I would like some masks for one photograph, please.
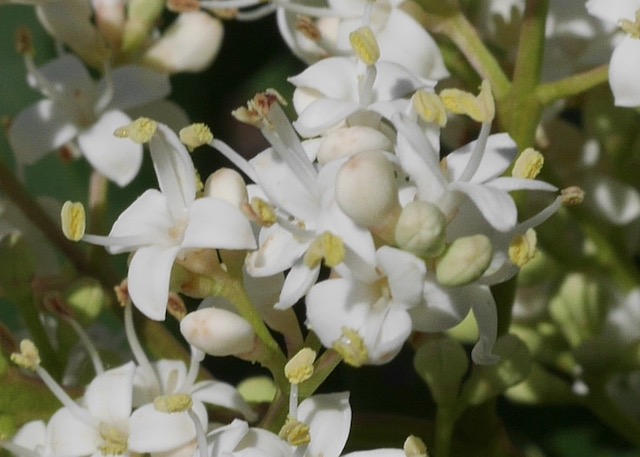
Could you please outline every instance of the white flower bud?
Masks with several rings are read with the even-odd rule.
[[[330,133],[322,140],[317,153],[318,163],[324,164],[339,158],[353,155],[363,151],[374,150],[391,150],[393,146],[388,137],[379,131],[369,127],[359,126],[348,127],[340,128]]]
[[[249,352],[253,349],[255,336],[253,329],[247,321],[238,315],[226,310],[210,307],[188,313],[180,323],[180,330],[188,343],[210,355],[219,356],[235,355]]]
[[[222,168],[209,175],[205,183],[204,190],[204,196],[216,198],[226,201],[236,207],[240,207],[244,204],[248,202],[248,197],[246,185],[241,175],[235,170],[228,168]]]
[[[469,284],[479,278],[485,272],[489,265],[492,257],[493,251],[492,245],[490,240],[487,236],[479,234],[472,236],[458,238],[449,246],[443,256],[436,262],[436,276],[439,283],[446,286],[453,287]]]
[[[446,223],[446,218],[440,209],[433,204],[423,201],[416,201],[408,204],[403,208],[395,228],[395,237],[397,245],[402,249],[412,253],[417,256],[423,258],[431,258],[440,255],[443,251],[445,247]]]
[[[344,164],[338,173],[336,179],[336,200],[341,209],[357,223],[366,227],[377,227],[384,223],[389,215],[399,210],[398,193],[393,166],[381,151],[365,151],[355,155]]]
[[[223,27],[220,21],[201,11],[194,11],[181,14],[165,32],[160,40],[153,45],[146,53],[143,59],[144,63],[160,70],[171,73],[182,72],[200,72],[209,66],[217,54],[221,43],[223,32]]]

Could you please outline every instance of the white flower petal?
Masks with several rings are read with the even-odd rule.
[[[350,116],[362,108],[354,101],[335,99],[320,99],[315,101],[305,108],[299,116],[297,120],[293,122],[293,125],[301,136],[308,138],[315,137],[336,126]]]
[[[290,83],[299,88],[313,89],[325,97],[337,100],[349,100],[353,101],[357,100],[358,95],[357,84],[357,67],[352,59],[344,57],[330,57],[319,61],[306,69],[301,73],[293,77],[287,78]]]
[[[257,419],[257,414],[244,400],[235,387],[226,383],[218,381],[203,381],[194,385],[190,392],[194,400],[196,400],[213,405],[223,407],[231,410],[240,412],[248,421],[253,421]]]
[[[376,256],[380,269],[387,275],[393,301],[403,306],[408,308],[417,304],[421,301],[426,268],[424,261],[407,252],[387,246],[384,246],[377,250]]]
[[[501,175],[512,163],[516,157],[518,152],[516,144],[507,133],[492,134],[488,137],[487,142],[482,160],[478,168],[472,178],[471,182],[481,183]],[[477,142],[478,141],[474,141],[453,152],[446,157],[447,169],[450,174],[452,180],[458,180],[464,171]]]
[[[590,14],[608,22],[615,23],[622,19],[634,20],[635,14],[640,8],[640,0],[588,0],[585,5],[587,10]]]
[[[85,403],[88,409],[93,416],[107,423],[123,423],[129,418],[132,408],[132,396],[133,380],[135,372],[135,365],[132,361],[117,368],[108,370],[97,376],[93,379],[87,388],[84,398]]]
[[[275,434],[263,429],[257,428],[251,428],[238,445],[235,452],[232,454],[243,457],[291,457],[292,453],[291,448],[288,443]]]
[[[133,303],[144,315],[153,320],[164,320],[168,298],[170,274],[175,259],[180,248],[176,247],[149,246],[141,248],[134,253],[129,266],[128,281],[128,290]]]
[[[207,435],[207,440],[209,444],[209,456],[214,457],[221,457],[225,455],[230,455],[249,431],[248,424],[244,421],[235,418],[230,424],[216,429]]]
[[[95,90],[95,84],[83,62],[72,54],[65,54],[46,63],[38,68],[40,72],[48,82],[61,92],[70,94],[77,90],[81,91],[88,94],[93,94]],[[28,75],[28,83],[33,87],[38,87],[36,79],[32,75]]]
[[[143,149],[141,145],[130,141],[125,141],[113,135],[113,131],[119,127],[128,124],[131,120],[127,115],[119,111],[108,111],[103,114],[97,122],[79,134],[78,143],[83,154],[94,168],[121,187],[130,183],[137,174],[142,164],[143,154]]]
[[[277,225],[262,229],[260,233],[260,246],[258,250],[253,252],[247,257],[246,264],[247,272],[252,276],[258,277],[269,276],[283,271],[292,267],[295,262],[306,250],[309,244],[309,241],[298,240],[293,234]]]
[[[44,99],[21,111],[12,121],[8,134],[9,141],[18,162],[29,165],[34,163],[56,148],[60,147],[75,138],[79,131],[70,113],[63,104]]]
[[[445,288],[441,286],[434,281],[426,281],[424,287],[424,305],[413,308],[409,311],[413,321],[413,329],[425,332],[439,332],[447,330],[462,322],[469,312],[474,295],[479,288],[478,286],[469,286],[454,288]]]
[[[487,186],[507,192],[519,190],[524,190],[545,191],[554,192],[559,189],[555,186],[546,182],[532,179],[525,179],[509,177],[498,177],[486,183]]]
[[[450,186],[450,190],[457,190],[465,194],[479,210],[487,221],[496,229],[500,231],[506,231],[512,229],[515,225],[517,221],[517,209],[513,200],[506,192],[484,185],[461,182],[453,182]]]
[[[350,432],[351,420],[351,408],[349,402],[349,392],[325,394],[315,395],[301,402],[298,408],[298,419],[310,427],[311,440],[307,452],[310,456],[339,457],[345,445]]]
[[[68,456],[73,455],[80,456],[94,454],[101,442],[99,432],[75,416],[66,408],[62,408],[55,413],[50,420],[48,426],[48,440],[50,444],[53,455],[64,455]]]
[[[274,306],[275,309],[282,310],[292,307],[295,303],[307,293],[310,288],[316,281],[319,275],[320,270],[320,266],[313,268],[309,268],[304,261],[304,256],[296,262],[287,274],[278,302]]]
[[[640,81],[637,77],[640,72],[640,39],[629,36],[625,36],[621,42],[616,46],[611,57],[609,72],[609,81],[614,97],[615,105],[626,107],[635,107],[640,106]]]
[[[471,354],[473,361],[477,364],[492,364],[499,361],[499,357],[492,353],[497,337],[497,328],[498,322],[496,306],[495,302],[491,293],[487,287],[481,289],[485,292],[477,295],[472,302],[472,309],[478,326],[479,336],[479,340],[474,347]]]

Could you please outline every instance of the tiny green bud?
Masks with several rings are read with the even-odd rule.
[[[470,283],[481,277],[488,267],[492,259],[493,249],[490,239],[484,235],[474,235],[456,239],[446,250],[442,257],[439,258],[436,263],[436,276],[439,283],[449,287],[453,287],[465,285]]]
[[[90,278],[84,278],[75,282],[65,293],[64,302],[71,308],[76,319],[85,326],[90,324],[97,318],[100,313],[109,303],[109,297],[98,281]]]
[[[417,256],[425,259],[435,257],[441,254],[445,250],[446,223],[446,219],[442,211],[433,204],[423,201],[415,201],[406,205],[401,212],[395,228],[395,236],[396,242],[400,248],[412,253]]]

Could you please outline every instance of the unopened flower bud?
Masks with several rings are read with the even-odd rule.
[[[246,185],[240,173],[230,168],[220,168],[209,176],[205,182],[204,191],[204,195],[226,201],[234,206],[239,208],[244,204],[248,202],[248,197]]]
[[[219,356],[235,355],[249,352],[253,349],[255,336],[253,329],[247,321],[238,315],[226,310],[210,307],[192,312],[186,315],[180,323],[180,330],[188,343],[210,355]]]
[[[406,457],[428,457],[427,447],[422,439],[414,435],[410,435],[405,441],[403,445],[403,449],[405,453]]]
[[[360,152],[372,150],[392,150],[393,146],[388,137],[379,131],[370,127],[362,126],[353,126],[349,127],[340,128],[331,132],[322,140],[317,153],[318,163],[325,164],[336,159],[354,155]]]
[[[220,21],[203,11],[193,11],[180,14],[163,35],[144,55],[143,60],[145,64],[169,73],[186,72],[198,72],[207,68],[211,63],[219,51],[223,34],[223,27]]]
[[[423,201],[415,201],[409,203],[403,208],[395,228],[395,236],[396,242],[400,248],[422,258],[431,258],[439,255],[445,250],[446,222],[446,218],[440,209],[433,204]]]
[[[442,257],[436,261],[436,276],[439,283],[449,287],[453,287],[465,285],[470,283],[481,277],[488,267],[492,258],[493,250],[491,242],[487,236],[479,234],[471,236],[458,238],[449,246]]]
[[[365,151],[355,155],[345,163],[337,174],[336,183],[336,200],[341,209],[357,223],[366,227],[373,227],[380,226],[390,214],[400,211],[397,188],[393,166],[382,151]]]

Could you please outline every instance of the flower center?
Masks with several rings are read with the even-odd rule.
[[[101,422],[99,428],[99,433],[104,442],[99,448],[100,452],[104,455],[122,455],[126,453],[128,449],[127,434],[121,430],[111,425]]]

